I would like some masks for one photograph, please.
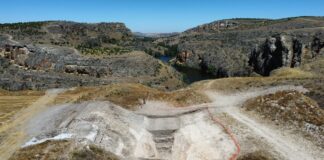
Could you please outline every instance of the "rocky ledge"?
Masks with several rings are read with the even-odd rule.
[[[156,43],[163,43],[170,46],[176,45],[178,53],[176,57],[175,64],[186,67],[199,69],[218,77],[247,76],[254,75],[253,72],[267,77],[271,71],[280,67],[297,67],[306,62],[312,61],[317,56],[323,53],[324,29],[320,26],[324,26],[324,19],[320,17],[295,17],[275,20],[257,19],[240,19],[222,20],[199,26],[188,30],[175,37],[163,38],[158,39]]]
[[[77,50],[71,48],[48,45],[22,45],[18,43],[16,44],[7,44],[1,47],[0,67],[0,87],[9,90],[36,89],[41,89],[63,87],[68,87],[90,85],[99,85],[108,84],[116,82],[129,82],[147,84],[152,86],[156,86],[163,83],[168,89],[172,89],[181,86],[180,76],[176,71],[160,62],[156,59],[142,52],[135,52],[126,53],[121,55],[111,56],[107,58],[100,58],[86,57],[79,54]],[[175,83],[168,83],[168,81],[172,81]]]

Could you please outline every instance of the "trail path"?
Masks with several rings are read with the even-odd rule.
[[[232,94],[226,94],[218,93],[214,91],[207,91],[206,93],[213,102],[207,105],[210,107],[214,107],[216,112],[220,112],[225,113],[230,116],[234,119],[239,123],[247,127],[249,131],[255,136],[259,137],[266,143],[271,146],[273,150],[277,152],[287,160],[319,160],[324,158],[323,152],[319,148],[314,146],[310,144],[301,137],[297,140],[292,138],[288,133],[283,133],[286,131],[274,129],[273,127],[258,121],[254,118],[250,117],[243,113],[240,109],[241,104],[247,100],[251,98],[256,97],[262,95],[273,93],[277,91],[286,90],[296,90],[302,92],[306,91],[303,87],[293,86],[280,86],[278,87],[273,87],[266,89],[259,89]],[[212,84],[212,82],[208,82],[206,86],[208,89]]]
[[[45,95],[40,98],[31,105],[27,107],[18,113],[17,114],[11,123],[8,124],[0,127],[0,133],[4,132],[8,134],[2,142],[0,146],[0,154],[1,160],[4,159],[4,160],[9,158],[21,145],[25,141],[29,138],[24,132],[26,125],[31,118],[39,113],[44,110],[47,106],[47,104],[51,103],[55,98],[58,94],[64,91],[63,89],[52,89],[47,91]]]

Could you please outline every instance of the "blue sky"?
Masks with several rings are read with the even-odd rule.
[[[33,21],[52,20],[68,20],[80,22],[124,22],[132,31],[149,32],[179,32],[201,24],[211,22],[218,19],[244,17],[251,18],[277,18],[306,15],[315,16],[324,16],[324,0],[0,0],[0,23]]]

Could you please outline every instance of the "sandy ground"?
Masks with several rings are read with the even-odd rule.
[[[3,159],[8,159],[11,155],[14,152],[18,149],[25,140],[30,137],[23,131],[26,130],[26,123],[27,123],[29,119],[36,115],[46,108],[47,104],[54,100],[54,98],[61,92],[65,90],[59,89],[51,89],[53,90],[48,90],[45,95],[40,98],[35,102],[31,105],[22,110],[18,113],[17,114],[12,122],[5,125],[0,128],[0,132],[4,132],[5,131],[9,133],[10,133],[3,141],[0,146],[0,157]]]

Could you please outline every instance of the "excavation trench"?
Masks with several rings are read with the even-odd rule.
[[[23,147],[40,143],[46,140],[71,139],[82,145],[95,144],[105,149],[114,153],[124,159],[174,159],[178,160],[215,159],[229,159],[236,151],[236,147],[231,138],[220,125],[215,124],[211,118],[207,108],[195,107],[180,109],[173,108],[161,105],[156,102],[148,102],[148,104],[136,112],[126,110],[109,102],[86,102],[81,104],[69,104],[53,107],[31,120],[28,127],[31,140],[25,143]],[[155,110],[154,114],[147,107]]]
[[[175,132],[179,130],[180,126],[180,119],[177,117],[145,117],[144,122],[146,126],[146,129],[152,134],[154,143],[155,143],[155,147],[158,155],[157,157],[165,159],[170,159],[172,154],[172,148],[174,144],[174,136]]]

